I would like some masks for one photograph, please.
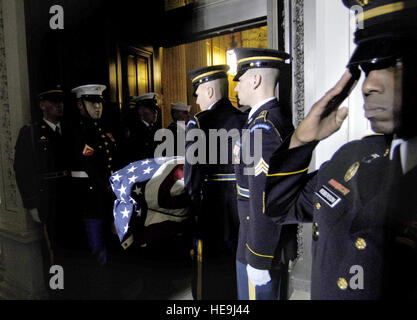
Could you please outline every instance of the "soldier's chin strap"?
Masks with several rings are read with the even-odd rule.
[[[86,107],[85,100],[85,98],[83,97],[79,98],[81,99],[82,105],[85,112],[86,116],[87,117],[92,120],[94,120],[90,115]]]

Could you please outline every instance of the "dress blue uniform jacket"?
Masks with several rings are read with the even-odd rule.
[[[109,177],[116,171],[120,169],[120,160],[118,156],[118,150],[116,141],[111,132],[104,127],[101,120],[93,120],[89,118],[83,118],[73,130],[72,135],[72,162],[71,171],[82,172],[86,172],[89,178],[74,178],[73,181],[79,197],[78,201],[83,209],[83,216],[90,219],[107,217],[112,219],[112,203],[114,200],[114,195],[110,188]]]
[[[203,238],[215,238],[221,241],[228,241],[237,238],[238,218],[236,207],[236,181],[234,169],[232,152],[234,139],[239,140],[242,127],[245,123],[248,115],[243,113],[232,105],[228,99],[221,99],[215,103],[211,109],[199,113],[187,124],[187,135],[194,129],[200,129],[204,132],[206,139],[206,153],[205,164],[198,163],[193,165],[186,161],[184,167],[184,177],[185,187],[190,197],[193,204],[194,212],[200,216],[198,227],[198,231]],[[221,130],[222,128],[231,134],[227,140],[222,143],[219,139],[216,143],[212,141],[212,145],[217,149],[217,157],[213,157],[215,164],[211,164],[210,157],[209,142],[210,130]],[[227,161],[221,162],[220,156],[222,147],[227,154]],[[194,141],[186,141],[186,154],[194,144]],[[201,207],[203,201],[205,208]]]
[[[304,222],[313,222],[312,265],[312,299],[350,299],[417,298],[417,190],[415,186],[417,175],[417,168],[402,176],[400,163],[389,159],[391,136],[376,135],[346,144],[326,163],[318,171],[308,174],[307,172],[313,150],[317,144],[314,143],[288,150],[289,138],[271,158],[266,192],[267,206],[266,214],[280,224]]]
[[[275,263],[282,261],[282,247],[279,242],[291,243],[296,253],[296,226],[287,227],[289,232],[283,237],[281,226],[274,224],[270,218],[265,215],[265,184],[271,155],[281,144],[286,137],[293,132],[293,126],[290,118],[279,105],[278,101],[275,99],[260,107],[248,121],[244,128],[247,131],[243,133],[242,142],[235,147],[234,156],[240,159],[240,164],[236,166],[238,210],[240,223],[237,259],[244,264],[249,264],[256,269],[267,270],[272,268]],[[252,151],[255,144],[254,138],[256,130],[262,134],[262,158],[254,160],[252,164],[245,163],[243,155],[250,145]],[[253,175],[244,171],[254,167]],[[293,253],[287,258],[294,258]]]

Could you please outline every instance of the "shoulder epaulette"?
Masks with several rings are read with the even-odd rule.
[[[385,134],[376,133],[372,133],[370,134],[364,135],[362,139],[369,139],[382,136]]]
[[[276,127],[272,121],[268,120],[268,116],[269,114],[267,110],[263,110],[252,122],[249,127],[251,131],[252,132],[257,129],[263,129],[268,131],[272,130],[276,132],[282,142],[282,137],[279,131]]]

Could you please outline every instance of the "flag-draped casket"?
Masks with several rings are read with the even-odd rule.
[[[184,187],[183,171],[184,157],[173,157],[169,158],[160,158],[143,160],[134,162],[113,174],[110,179],[112,189],[117,198],[115,202],[113,211],[115,227],[122,246],[126,249],[139,237],[142,243],[160,238],[169,238],[182,230],[179,225],[189,218],[189,199]]]

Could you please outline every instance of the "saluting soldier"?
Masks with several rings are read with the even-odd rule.
[[[264,300],[287,299],[288,262],[296,257],[296,225],[284,229],[274,224],[265,214],[265,184],[272,153],[279,147],[282,142],[293,130],[288,107],[279,103],[275,95],[281,69],[287,66],[286,62],[290,57],[287,53],[269,49],[247,48],[239,48],[235,50],[238,63],[238,71],[234,80],[239,82],[236,88],[240,104],[251,107],[241,142],[235,148],[235,157],[240,159],[240,164],[236,166],[238,208],[240,221],[239,240],[237,255],[238,295],[241,300]]]
[[[48,276],[50,266],[55,263],[54,255],[58,245],[64,244],[65,238],[61,222],[65,221],[65,216],[69,201],[66,197],[69,190],[69,147],[66,128],[62,122],[64,110],[64,92],[60,86],[53,86],[39,94],[39,104],[43,117],[41,121],[34,122],[23,127],[20,131],[15,148],[14,168],[18,187],[22,198],[24,207],[29,211],[34,221],[42,223],[44,234],[42,248],[44,259],[44,267]]]
[[[205,147],[206,157],[198,158],[204,160],[191,164],[189,160],[196,141],[186,141],[186,159],[184,169],[185,187],[192,200],[193,211],[197,218],[197,235],[199,239],[197,246],[197,250],[199,273],[198,273],[196,298],[207,300],[223,299],[236,300],[235,254],[238,231],[238,217],[236,203],[236,182],[232,156],[233,140],[239,138],[241,128],[248,117],[232,105],[228,98],[228,83],[227,72],[230,66],[224,65],[213,66],[195,69],[188,72],[193,84],[197,101],[202,111],[194,116],[187,126],[187,134],[196,129],[200,129],[200,138],[205,137]],[[217,131],[223,129],[231,134],[224,139],[209,141],[210,136],[209,129]]]
[[[173,121],[167,128],[169,130],[173,133],[174,141],[174,154],[168,156],[185,156],[184,151],[184,149],[178,149],[178,137],[184,140],[184,147],[185,145],[185,141],[186,125],[190,119],[190,113],[191,106],[180,102],[171,104],[171,114]]]
[[[140,160],[154,158],[154,154],[155,150],[158,145],[154,138],[156,131],[160,129],[158,122],[158,114],[159,108],[157,104],[157,97],[156,93],[148,93],[131,99],[130,103],[134,111],[125,121],[123,130],[125,140],[122,147],[123,151],[124,165]]]
[[[76,105],[80,114],[80,120],[73,130],[73,160],[71,171],[74,187],[78,192],[78,200],[80,204],[89,247],[100,264],[105,264],[107,260],[106,234],[110,234],[110,227],[113,220],[112,212],[114,197],[109,180],[110,176],[116,171],[120,169],[118,162],[117,145],[112,133],[102,124],[103,100],[102,94],[107,86],[91,84],[93,85],[85,85],[72,89],[76,97]]]
[[[343,0],[347,7],[361,5],[364,11],[356,16],[362,28],[358,28],[354,38],[358,46],[348,65],[351,71],[347,71],[340,81],[316,104],[294,133],[272,157],[267,182],[267,214],[280,224],[295,223],[300,221],[313,222],[312,266],[311,299],[355,299],[417,299],[417,189],[415,185],[417,179],[416,106],[415,75],[417,71],[415,43],[417,39],[417,1],[363,1]],[[358,77],[358,66],[366,75],[362,88],[365,102],[365,115],[377,135],[369,136],[342,146],[329,161],[314,173],[307,173],[313,151],[318,143],[338,130],[347,116],[347,108],[337,108],[347,96]]]

